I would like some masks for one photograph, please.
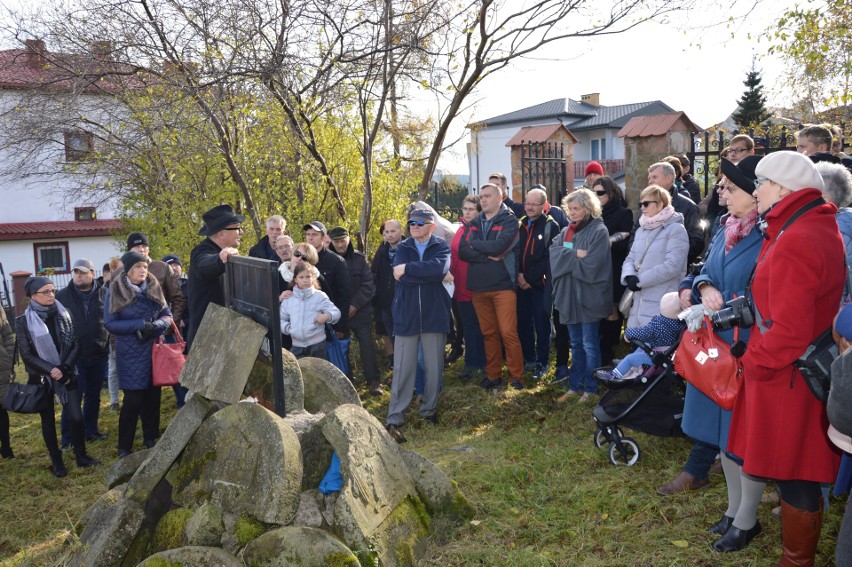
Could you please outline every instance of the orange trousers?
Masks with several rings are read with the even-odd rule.
[[[523,381],[524,364],[522,350],[518,336],[517,320],[516,293],[513,289],[499,291],[472,291],[472,297],[473,303],[483,337],[486,357],[486,376],[493,381],[500,379],[503,363],[503,347],[505,347],[506,362],[511,376],[511,380]]]

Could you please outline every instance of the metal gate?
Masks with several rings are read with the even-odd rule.
[[[549,202],[558,205],[568,192],[567,173],[567,162],[564,156],[564,144],[560,142],[543,142],[539,143],[525,142],[521,140],[521,172],[522,176],[521,201],[525,198],[527,191],[537,184],[543,185],[546,189]]]
[[[735,130],[730,133],[720,130],[715,133],[708,131],[691,134],[691,152],[686,153],[691,162],[692,173],[701,188],[701,195],[706,196],[708,188],[712,188],[721,163],[720,152],[730,144],[730,139],[742,132]],[[790,130],[785,126],[775,130],[771,129],[764,130],[762,134],[753,128],[748,129],[747,134],[757,142],[755,153],[759,155],[763,155],[782,150],[796,150],[795,132],[801,129],[804,125],[800,125],[796,130]],[[841,136],[840,142],[841,150],[846,150],[848,147]],[[839,126],[842,132],[845,124],[841,123]]]

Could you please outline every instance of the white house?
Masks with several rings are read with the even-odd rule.
[[[574,168],[573,172],[574,184],[582,184],[586,165],[592,160],[601,162],[606,173],[618,178],[623,176],[624,160],[624,141],[615,135],[633,117],[674,111],[660,100],[655,101],[612,106],[600,105],[598,93],[581,96],[581,102],[570,99],[556,99],[508,113],[469,124],[468,162],[470,171],[471,187],[477,187],[486,182],[490,173],[498,171],[511,177],[511,149],[506,144],[524,127],[561,124],[565,126],[578,141],[573,146]]]
[[[56,274],[58,287],[66,282],[73,262],[81,257],[91,259],[98,268],[118,252],[116,241],[122,225],[115,217],[115,210],[103,193],[92,189],[81,191],[82,185],[98,186],[92,178],[81,184],[80,175],[86,175],[85,164],[94,147],[94,137],[84,124],[111,98],[103,85],[69,80],[69,66],[87,65],[91,69],[97,62],[98,49],[84,56],[49,53],[41,40],[27,40],[23,48],[0,51],[0,259],[7,278],[14,272],[42,273],[46,271]],[[93,44],[94,49],[105,44]]]

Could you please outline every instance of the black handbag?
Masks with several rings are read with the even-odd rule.
[[[831,365],[839,355],[839,350],[832,336],[832,329],[829,328],[808,345],[806,350],[793,364],[798,369],[812,393],[820,401],[827,401],[831,383]]]
[[[18,413],[29,414],[38,413],[50,407],[53,402],[53,392],[51,387],[47,384],[27,384],[13,381],[9,385],[2,407],[7,411]]]

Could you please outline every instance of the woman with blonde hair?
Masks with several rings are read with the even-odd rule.
[[[689,242],[682,215],[676,212],[671,203],[671,194],[658,185],[650,185],[641,192],[639,202],[642,213],[633,243],[622,267],[621,282],[635,293],[627,322],[627,327],[642,327],[660,312],[660,300],[666,293],[678,290],[678,285],[686,273]]]
[[[562,203],[571,223],[552,242],[549,249],[550,265],[553,282],[553,303],[562,324],[567,324],[571,341],[572,361],[569,376],[570,389],[557,401],[563,403],[573,396],[582,394],[579,401],[585,403],[590,394],[597,393],[597,385],[592,376],[592,372],[601,365],[599,333],[599,322],[610,314],[612,295],[612,269],[609,233],[603,221],[601,204],[596,194],[583,187],[567,195]]]

